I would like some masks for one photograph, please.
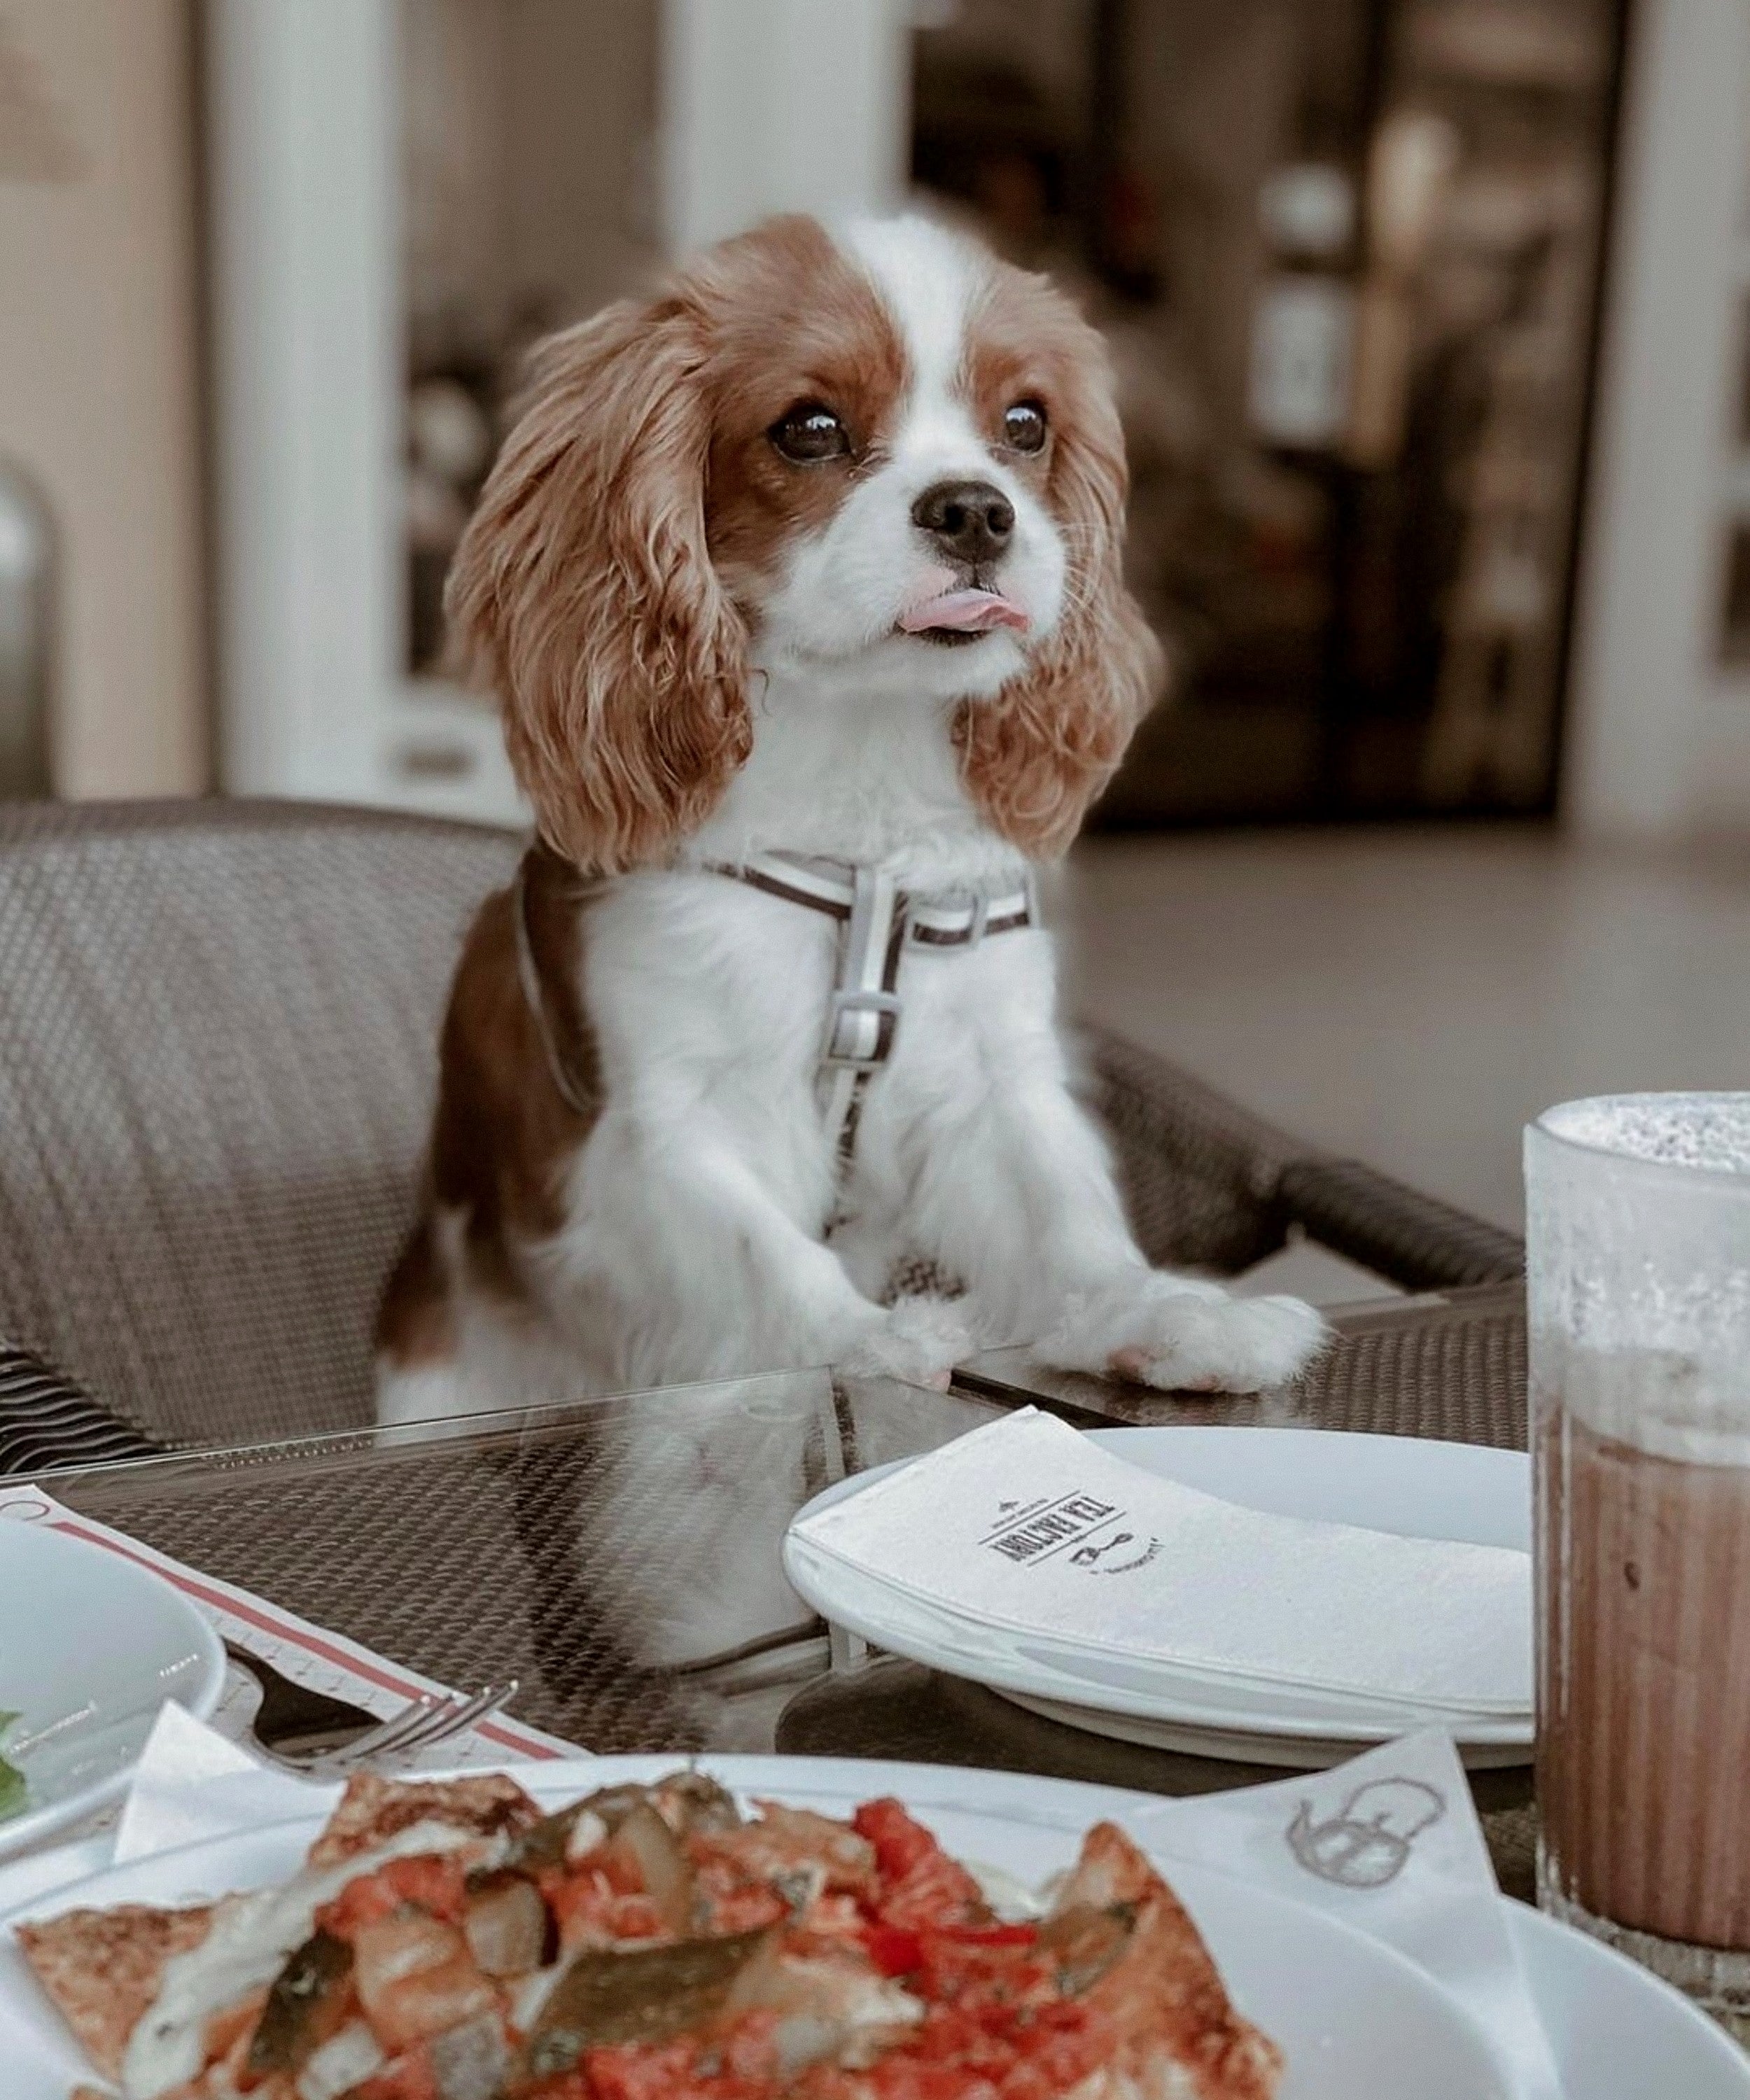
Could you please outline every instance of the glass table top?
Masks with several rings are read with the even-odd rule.
[[[147,1460],[47,1476],[57,1498],[117,1529],[453,1686],[518,1679],[514,1713],[597,1752],[715,1749],[884,1758],[1020,1769],[1176,1794],[1280,1777],[1277,1771],[1123,1744],[1025,1712],[994,1693],[828,1634],[785,1583],[778,1549],[795,1511],[835,1480],[946,1443],[1013,1405],[1034,1400],[1080,1423],[1217,1421],[1379,1429],[1501,1442],[1523,1440],[1523,1420],[1488,1378],[1514,1308],[1453,1304],[1351,1315],[1330,1366],[1294,1395],[1191,1401],[1040,1373],[1022,1357],[981,1358],[946,1393],[813,1371]],[[1530,1774],[1510,1769],[1473,1780],[1505,1887],[1527,1892],[1531,1862]]]

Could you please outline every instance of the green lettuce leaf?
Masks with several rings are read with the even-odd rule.
[[[27,1794],[27,1783],[23,1773],[0,1756],[0,1821],[16,1814],[24,1807]],[[0,1741],[19,1717],[16,1712],[0,1712]]]

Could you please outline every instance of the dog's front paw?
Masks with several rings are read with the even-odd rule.
[[[1285,1383],[1307,1365],[1327,1343],[1329,1332],[1315,1308],[1290,1296],[1237,1299],[1199,1284],[1188,1290],[1179,1278],[1154,1274],[1142,1288],[1120,1286],[1074,1308],[1046,1352],[1065,1368],[1102,1371],[1166,1391],[1253,1392]]]
[[[1293,1297],[1272,1296],[1256,1299],[1181,1299],[1160,1308],[1146,1338],[1118,1345],[1109,1354],[1108,1368],[1116,1374],[1162,1390],[1250,1393],[1285,1384],[1307,1366],[1326,1344],[1329,1333],[1315,1308]]]
[[[901,1299],[865,1331],[840,1359],[840,1368],[853,1375],[881,1375],[939,1390],[947,1389],[953,1366],[977,1347],[962,1302],[926,1295]]]

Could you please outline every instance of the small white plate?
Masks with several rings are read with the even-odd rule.
[[[20,1714],[0,1751],[25,1775],[29,1792],[24,1812],[0,1822],[0,1857],[5,1857],[90,1814],[124,1791],[161,1706],[171,1698],[203,1719],[213,1711],[223,1687],[226,1660],[218,1634],[195,1608],[160,1577],[120,1554],[24,1522],[0,1522],[0,1710]]]
[[[1171,1864],[1168,1876],[1197,1921],[1239,2007],[1283,2047],[1289,2065],[1280,2100],[1355,2100],[1358,2095],[1413,2093],[1418,2100],[1508,2100],[1508,2082],[1488,2037],[1450,1995],[1395,1951],[1316,1911],[1202,1868]],[[852,1761],[731,1757],[704,1760],[704,1767],[745,1797],[774,1798],[841,1817],[872,1795],[900,1797],[959,1855],[1036,1885],[1071,1863],[1087,1825],[1137,1797],[1025,1776]],[[321,1824],[320,1816],[186,1847],[104,1873],[28,1904],[0,1925],[0,2054],[8,2068],[7,2100],[61,2100],[82,2071],[78,2051],[33,1982],[7,1927],[21,1917],[124,1902],[174,1903],[262,1885],[294,1873]],[[599,1784],[655,1776],[674,1767],[673,1756],[603,1758],[593,1767]],[[575,1796],[577,1784],[522,1766],[515,1776],[549,1806]]]
[[[802,1560],[786,1538],[783,1566],[792,1586],[822,1615],[884,1649],[982,1684],[1025,1708],[1091,1732],[1198,1755],[1305,1768],[1339,1762],[1364,1746],[1429,1724],[1427,1712],[1287,1688],[1253,1686],[1157,1662],[1132,1670],[1119,1658],[1011,1637],[1002,1644],[956,1637],[938,1614],[909,1612],[905,1599],[872,1587],[821,1556]],[[1136,1467],[1243,1506],[1278,1515],[1356,1524],[1379,1531],[1530,1551],[1529,1463],[1524,1454],[1404,1437],[1284,1429],[1170,1427],[1095,1431],[1091,1440]],[[1452,1731],[1466,1762],[1475,1767],[1528,1762],[1533,1732],[1529,1718],[1466,1720]],[[801,1516],[857,1493],[897,1467],[860,1473],[817,1496]]]

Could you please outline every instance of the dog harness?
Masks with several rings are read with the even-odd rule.
[[[934,951],[974,947],[983,939],[1040,924],[1036,889],[1031,872],[1003,887],[985,885],[919,895],[901,889],[892,874],[876,867],[822,857],[773,852],[743,863],[706,863],[707,870],[830,917],[840,925],[837,968],[829,1001],[820,1065],[824,1118],[842,1182],[853,1166],[858,1126],[870,1082],[892,1055],[902,1011],[898,987],[901,960],[908,947]]]
[[[840,924],[838,957],[820,1060],[824,1121],[843,1185],[853,1162],[857,1129],[869,1084],[893,1053],[901,1012],[899,981],[901,960],[908,948],[937,952],[975,947],[981,940],[1040,924],[1036,886],[1030,871],[1018,881],[919,894],[901,889],[892,874],[875,867],[824,857],[773,852],[740,863],[704,862],[704,870],[827,916]],[[579,1114],[592,1116],[596,1105],[590,1090],[575,1076],[556,1039],[528,924],[529,855],[518,866],[511,900],[518,971],[522,991],[560,1096]],[[592,882],[576,893],[584,898],[607,885]]]

